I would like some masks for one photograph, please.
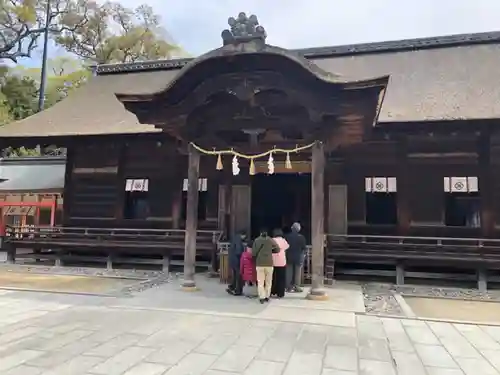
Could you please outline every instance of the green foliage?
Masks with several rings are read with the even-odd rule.
[[[37,109],[38,91],[38,85],[32,78],[15,75],[4,70],[2,75],[0,75],[0,91],[2,95],[4,104],[4,111],[6,106],[9,117],[5,120],[19,120],[29,116],[35,113]]]
[[[47,12],[47,0],[0,0],[0,60],[4,59],[8,59],[14,62],[23,57],[30,57],[33,50],[37,48],[39,39],[43,35],[47,19],[49,22],[49,30],[51,34],[58,34],[65,30],[72,30],[87,21],[88,4],[94,4],[87,0],[50,0],[50,5]]]
[[[154,13],[153,9],[147,5],[142,5],[133,10],[127,8],[116,2],[107,2],[102,5],[97,5],[88,8],[87,21],[76,26],[72,24],[55,37],[56,43],[64,47],[70,52],[88,61],[99,64],[119,62],[129,62],[151,60],[170,57],[172,53],[179,48],[173,44],[168,42],[164,31],[160,26],[160,17]]]

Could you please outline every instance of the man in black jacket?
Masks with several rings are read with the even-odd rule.
[[[231,282],[226,291],[230,294],[239,296],[242,295],[243,289],[243,283],[241,274],[240,269],[240,262],[241,256],[245,250],[246,244],[246,234],[243,230],[234,236],[231,242],[230,247],[228,252],[228,256],[229,266],[232,272]]]
[[[291,227],[291,232],[284,237],[290,246],[286,252],[287,269],[286,273],[287,279],[287,292],[303,292],[300,287],[301,269],[302,267],[306,249],[306,241],[304,236],[300,233],[301,225],[296,221]]]

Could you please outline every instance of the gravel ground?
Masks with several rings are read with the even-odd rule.
[[[426,297],[435,298],[456,299],[474,301],[485,301],[500,302],[500,290],[495,290],[484,293],[479,292],[477,289],[472,289],[452,287],[425,286],[413,285],[397,286],[393,284],[381,283],[363,283],[362,286],[365,306],[368,313],[404,316],[404,314],[394,295],[399,294],[403,296]]]
[[[432,297],[445,298],[480,301],[491,301],[500,302],[500,290],[494,290],[483,293],[480,292],[476,289],[458,288],[446,287],[419,286],[407,285],[409,286],[394,286],[393,290],[405,296]]]
[[[101,277],[128,278],[137,279],[139,282],[127,286],[119,290],[115,290],[112,294],[120,296],[127,296],[152,288],[156,287],[169,282],[174,278],[178,278],[182,274],[170,274],[162,271],[146,270],[122,269],[110,270],[93,268],[79,267],[64,267],[20,265],[0,264],[0,272],[30,273],[37,274],[42,274],[80,276]]]
[[[362,286],[365,307],[367,313],[388,315],[401,316],[405,315],[394,296],[394,291],[391,284],[373,283],[363,283]]]

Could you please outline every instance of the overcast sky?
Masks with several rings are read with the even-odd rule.
[[[268,43],[287,48],[298,48],[413,38],[500,30],[500,0],[327,0],[151,0],[147,1],[162,17],[163,24],[175,41],[191,54],[196,56],[221,45],[220,33],[227,25],[227,17],[236,15],[241,11],[245,11],[248,15],[255,14],[268,33]],[[134,7],[145,2],[144,0],[118,0],[127,7]]]

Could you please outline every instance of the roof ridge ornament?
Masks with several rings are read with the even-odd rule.
[[[222,33],[223,45],[243,43],[254,40],[260,40],[264,43],[267,36],[266,32],[263,26],[259,25],[257,16],[253,15],[247,16],[245,12],[240,12],[237,18],[231,17],[228,20],[229,29],[225,29]]]

